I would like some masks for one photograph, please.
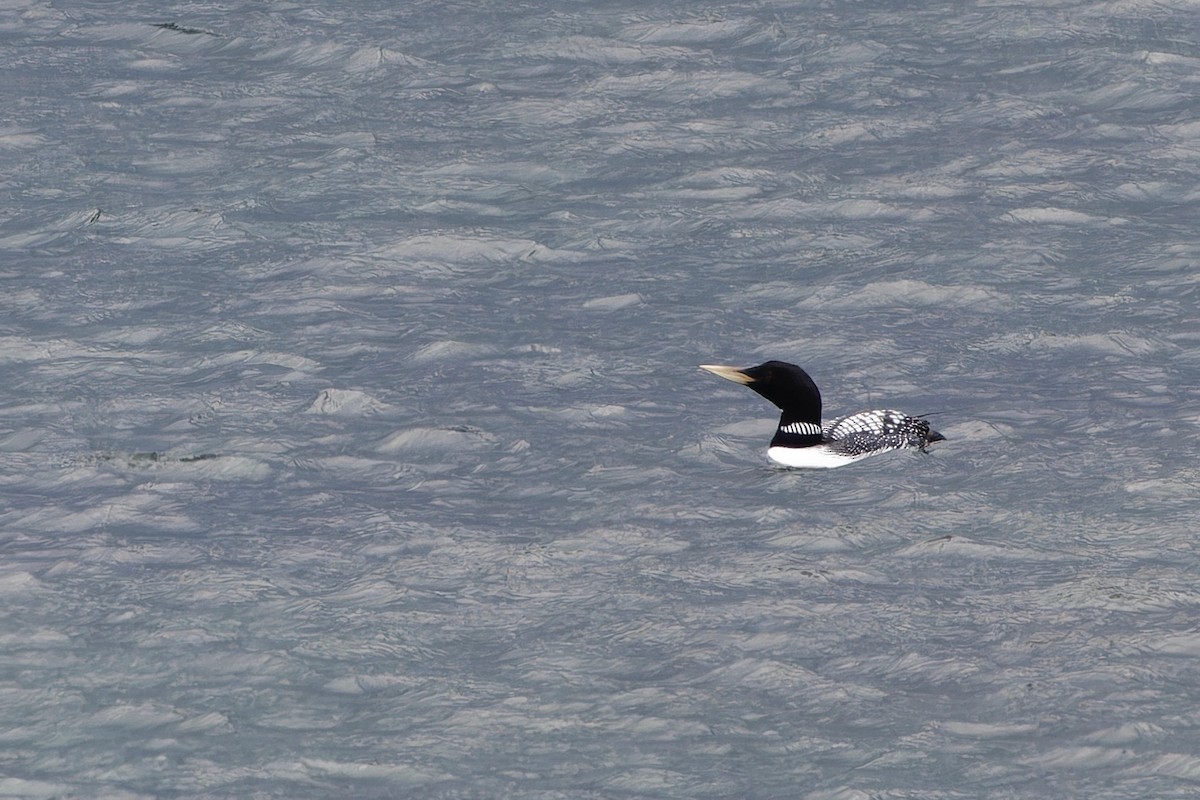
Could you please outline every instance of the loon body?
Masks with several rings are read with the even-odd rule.
[[[769,361],[760,365],[744,369],[717,365],[701,365],[701,368],[724,378],[747,386],[782,410],[779,425],[767,451],[769,459],[785,466],[803,468],[835,468],[879,453],[915,447],[924,453],[929,444],[946,439],[922,419],[889,409],[864,411],[821,424],[821,394],[808,374],[800,366],[780,361]]]

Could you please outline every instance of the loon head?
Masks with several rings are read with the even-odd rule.
[[[701,365],[701,368],[728,380],[745,385],[767,399],[782,411],[781,426],[796,422],[814,423],[819,425],[821,421],[821,398],[819,390],[808,374],[800,367],[789,363],[772,360],[756,366],[742,369],[733,367],[716,365]]]

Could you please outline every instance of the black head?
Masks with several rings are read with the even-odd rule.
[[[819,390],[808,374],[800,366],[780,361],[769,361],[757,366],[744,369],[719,366],[702,366],[702,368],[729,380],[744,384],[771,402],[782,411],[781,426],[795,422],[821,423],[821,399]]]

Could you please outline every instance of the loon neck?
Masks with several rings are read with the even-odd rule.
[[[771,447],[799,448],[809,447],[820,444],[826,440],[819,422],[803,421],[790,419],[788,414],[784,413],[781,418],[780,423],[770,444]]]

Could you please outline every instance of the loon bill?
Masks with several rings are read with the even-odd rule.
[[[797,365],[775,360],[745,369],[718,365],[700,365],[703,369],[728,380],[745,385],[776,405],[782,412],[779,425],[767,451],[769,459],[785,466],[801,468],[835,468],[873,455],[898,449],[915,448],[924,453],[931,443],[945,440],[944,436],[932,429],[926,420],[889,409],[865,411],[842,417],[821,425],[822,402],[819,390],[808,374]]]

